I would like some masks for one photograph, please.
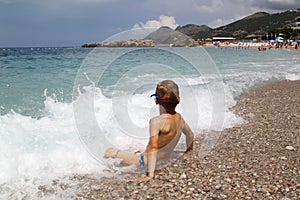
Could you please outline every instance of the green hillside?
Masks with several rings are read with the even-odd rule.
[[[175,29],[195,39],[199,39],[211,37],[216,36],[233,36],[239,39],[245,38],[248,34],[258,34],[262,35],[272,30],[276,30],[285,28],[289,28],[293,26],[295,22],[295,18],[300,16],[300,9],[295,10],[290,10],[285,12],[279,13],[271,14],[264,12],[259,12],[229,24],[211,30],[208,26],[206,29],[200,30],[199,27],[205,27],[203,26],[192,25],[184,26]]]
[[[202,26],[191,24],[187,24],[187,25],[180,27],[182,26],[178,26],[176,29],[176,31],[178,31],[187,35],[193,38],[193,39],[197,39],[208,38],[212,36],[212,33],[213,29],[205,25],[200,25]]]

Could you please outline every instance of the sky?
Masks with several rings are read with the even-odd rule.
[[[70,46],[79,46],[85,43],[90,43],[98,41],[103,41],[117,34],[123,33],[137,28],[142,29],[150,27],[158,28],[161,26],[167,26],[174,28],[188,24],[207,25],[213,28],[227,24],[259,11],[263,11],[271,13],[282,12],[291,9],[296,9],[300,8],[300,0],[0,0],[0,47],[13,47]]]

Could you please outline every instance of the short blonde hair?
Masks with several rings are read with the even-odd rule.
[[[166,108],[175,108],[179,102],[180,101],[179,94],[179,88],[177,84],[174,81],[170,80],[165,80],[157,84],[156,90],[156,94],[160,95],[161,98],[157,99],[157,102],[161,105]]]

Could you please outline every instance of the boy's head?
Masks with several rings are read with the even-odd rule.
[[[166,109],[175,109],[180,100],[179,95],[179,90],[178,86],[174,81],[170,80],[165,80],[157,84],[156,91],[156,95],[159,95],[160,98],[155,98],[157,99],[157,103],[161,105]]]

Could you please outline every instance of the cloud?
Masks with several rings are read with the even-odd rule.
[[[173,29],[176,29],[177,26],[179,26],[176,22],[175,17],[173,16],[160,15],[159,18],[159,20],[150,20],[145,23],[141,22],[137,23],[132,27],[135,29],[143,29],[152,28],[150,29],[157,28],[157,29],[160,28],[162,26],[167,26]]]
[[[262,0],[260,1],[253,1],[253,5],[262,8],[277,10],[281,10],[294,9],[300,8],[300,1],[298,0]]]
[[[48,3],[56,5],[61,5],[70,4],[68,5],[75,4],[95,4],[111,2],[114,0],[52,0],[51,2],[35,0],[0,0],[0,3],[7,3],[5,4],[14,3],[22,2],[33,3],[38,3],[42,4],[49,5]]]
[[[297,4],[297,1],[299,5],[299,1],[297,0],[267,0],[267,2],[272,4],[287,5],[293,5]]]
[[[201,2],[201,4],[197,3],[196,6],[197,9],[201,12],[211,14],[221,10],[223,7],[224,9],[224,5],[223,1],[219,0],[211,0],[210,3],[211,4],[204,4],[204,2]],[[207,3],[206,1],[205,3]]]
[[[144,23],[142,22],[136,23],[131,29],[117,33],[118,34],[113,35],[105,40],[106,41],[119,41],[133,39],[142,39],[144,38],[152,32],[156,31],[159,28],[163,26],[167,26],[173,29],[174,29],[178,26],[179,26],[176,22],[175,17],[173,16],[160,15],[158,20],[149,20]]]
[[[227,24],[234,22],[236,20],[232,19],[226,20],[222,19],[218,18],[220,19],[217,19],[209,23],[208,22],[208,26],[212,28],[216,28],[224,25]]]
[[[16,3],[21,1],[23,0],[0,0],[0,3],[11,4],[12,3]]]
[[[95,4],[110,3],[111,3],[115,0],[53,0],[50,2],[54,3],[52,2],[57,1],[57,4],[71,4],[69,5],[74,4],[84,5]]]

